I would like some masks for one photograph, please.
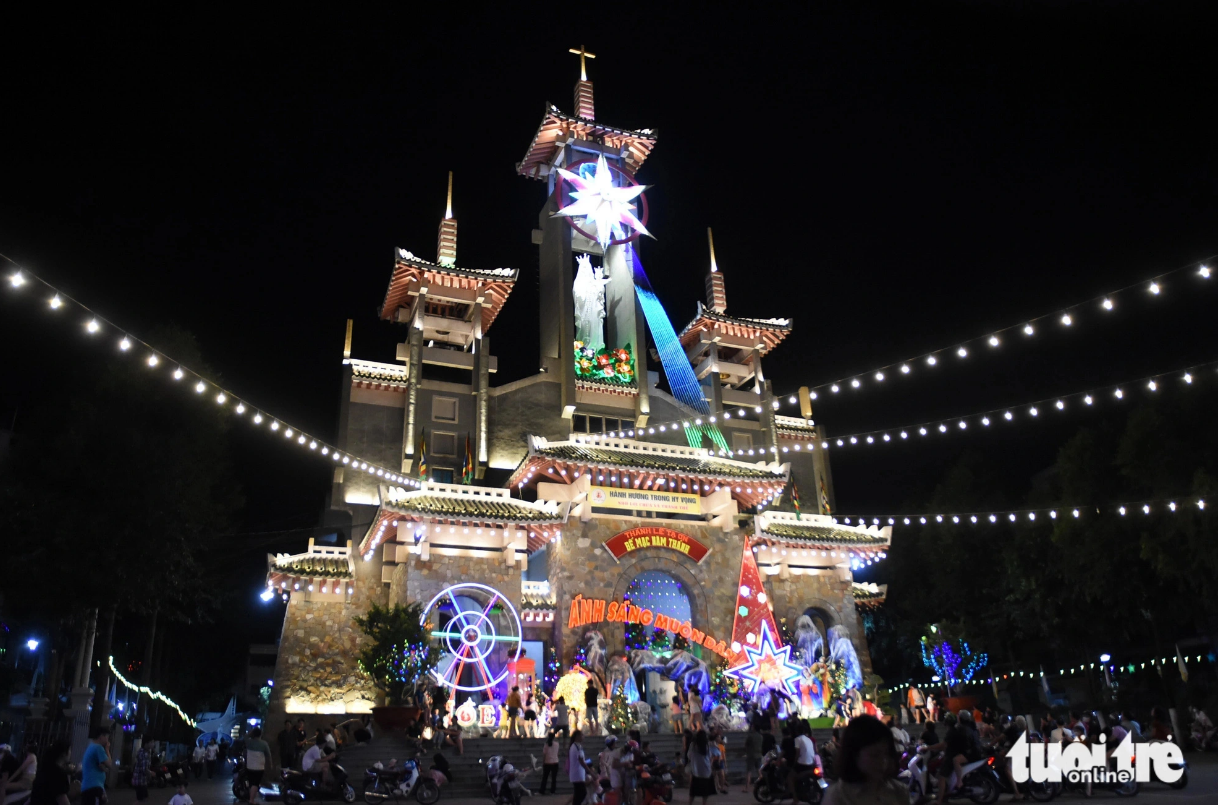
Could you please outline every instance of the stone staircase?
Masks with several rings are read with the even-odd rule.
[[[544,739],[501,739],[479,738],[465,740],[464,745],[465,753],[460,757],[451,747],[442,751],[449,762],[453,781],[442,788],[442,798],[487,796],[485,762],[492,756],[501,755],[520,770],[532,768],[532,758],[536,757],[537,769],[529,772],[524,784],[535,790],[539,787],[542,774],[541,767]],[[414,757],[414,751],[402,738],[389,734],[382,734],[366,745],[344,747],[341,753],[341,762],[357,792],[357,797],[361,796],[364,770],[379,761],[388,765],[389,760]],[[664,762],[674,765],[681,748],[681,736],[670,733],[644,734],[642,739],[650,744],[649,749]],[[727,733],[728,781],[736,785],[744,778],[744,732]],[[586,736],[583,742],[585,754],[592,759],[604,749],[604,736]],[[558,776],[558,793],[570,793],[566,765],[566,752],[562,751]],[[434,749],[417,758],[424,770],[430,767]],[[818,744],[829,739],[829,732],[817,730],[815,735]]]

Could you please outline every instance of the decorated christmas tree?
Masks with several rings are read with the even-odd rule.
[[[611,731],[617,734],[624,733],[633,726],[635,719],[624,691],[619,687],[614,692],[612,698],[608,726]]]
[[[559,679],[560,669],[560,663],[558,657],[556,648],[552,646],[549,649],[546,664],[543,689],[548,693],[552,692]]]
[[[745,648],[759,645],[762,623],[766,624],[773,639],[778,646],[783,645],[763,583],[749,540],[745,539],[740,577],[737,592],[736,605],[730,650],[733,656],[732,665],[740,661],[739,653]]]

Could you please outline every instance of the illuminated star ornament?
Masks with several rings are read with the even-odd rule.
[[[653,237],[634,213],[636,206],[632,203],[647,187],[640,185],[615,186],[613,175],[604,157],[599,156],[595,172],[590,181],[570,171],[559,168],[557,172],[575,188],[571,193],[574,202],[559,210],[557,214],[569,217],[583,217],[595,224],[597,242],[606,250],[613,237],[626,238],[625,227],[647,236]]]
[[[760,633],[760,639],[757,646],[742,646],[742,652],[747,658],[746,662],[728,670],[727,674],[742,681],[749,693],[756,693],[762,685],[774,689],[781,689],[793,696],[799,694],[794,683],[801,675],[801,668],[790,660],[791,646],[777,647],[767,624],[762,622]]]

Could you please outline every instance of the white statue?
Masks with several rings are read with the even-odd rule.
[[[577,259],[577,272],[573,285],[576,340],[594,352],[604,348],[605,286],[609,280],[604,275],[602,267],[593,267],[587,254],[581,254]]]

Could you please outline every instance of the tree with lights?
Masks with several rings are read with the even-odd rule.
[[[632,727],[635,720],[634,715],[623,689],[619,686],[612,695],[608,726],[611,731],[617,734],[624,733]]]
[[[389,704],[396,705],[406,703],[417,682],[435,668],[440,659],[440,652],[432,643],[427,627],[421,621],[424,606],[419,602],[411,602],[405,605],[395,604],[386,608],[374,603],[365,616],[356,616],[353,621],[372,641],[358,653],[357,661],[359,668],[371,677],[375,685],[385,693]]]
[[[952,694],[957,687],[970,681],[988,662],[988,656],[984,652],[974,653],[967,641],[957,634],[957,630],[951,625],[930,624],[929,628],[930,634],[920,638],[923,664],[933,669]]]

